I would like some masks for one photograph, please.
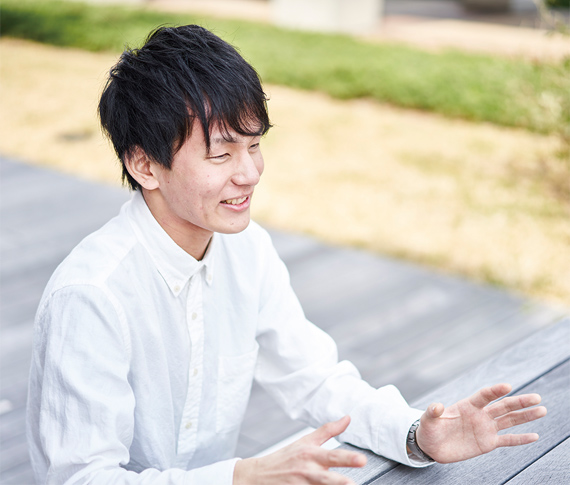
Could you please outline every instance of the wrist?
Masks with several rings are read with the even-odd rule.
[[[237,461],[234,468],[233,479],[233,485],[251,485],[255,483],[254,476],[255,475],[254,470],[256,466],[256,458],[249,458],[247,459],[242,459]]]
[[[421,448],[418,442],[418,434],[420,426],[420,421],[419,419],[413,423],[409,430],[406,444],[409,455],[410,453],[422,461],[427,462],[434,462],[435,460],[425,453]]]

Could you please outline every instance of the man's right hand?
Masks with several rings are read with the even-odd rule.
[[[350,422],[350,417],[346,416],[335,422],[328,423],[308,435],[272,454],[259,458],[251,458],[238,461],[235,466],[233,485],[311,484],[326,485],[354,485],[350,479],[339,474],[329,471],[330,467],[363,467],[366,463],[366,457],[361,454],[341,449],[329,450],[321,448],[322,444],[345,431]]]

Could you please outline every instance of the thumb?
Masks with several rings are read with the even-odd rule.
[[[347,415],[336,421],[327,423],[305,437],[300,440],[302,441],[319,446],[321,445],[330,439],[344,432],[350,423],[350,416]]]
[[[430,419],[435,419],[439,418],[443,414],[444,410],[445,409],[443,404],[441,403],[432,403],[428,408],[424,414],[425,418]]]

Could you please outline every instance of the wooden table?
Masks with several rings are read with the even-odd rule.
[[[513,386],[512,394],[539,393],[548,411],[547,416],[537,421],[513,428],[517,433],[536,432],[540,435],[539,441],[529,445],[511,448],[502,448],[488,454],[460,463],[444,465],[437,464],[421,469],[407,467],[366,452],[368,463],[363,469],[345,469],[340,472],[351,477],[358,485],[413,484],[500,484],[518,485],[570,483],[570,318],[565,318],[559,322],[532,335],[474,369],[412,403],[414,407],[424,409],[432,402],[441,401],[446,406],[475,392],[480,388],[496,383],[507,382]],[[348,445],[342,445],[342,448],[363,451]]]

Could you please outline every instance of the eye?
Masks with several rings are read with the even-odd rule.
[[[254,151],[258,149],[260,145],[260,143],[258,142],[253,144],[248,148],[252,151]]]
[[[209,160],[218,161],[223,161],[229,157],[229,155],[228,153],[224,153],[224,154],[213,156],[208,157]]]

